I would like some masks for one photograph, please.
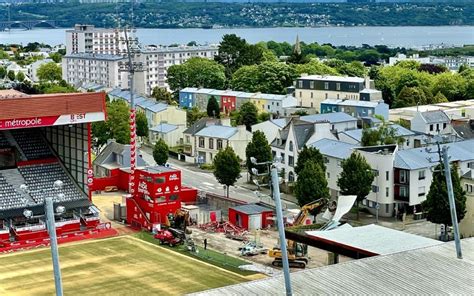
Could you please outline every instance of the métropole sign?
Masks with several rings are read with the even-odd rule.
[[[92,122],[105,120],[105,116],[103,112],[93,112],[91,113],[86,113],[72,114],[52,116],[42,116],[27,118],[22,118],[6,119],[0,120],[0,130],[11,129],[15,129],[28,128],[61,125],[71,124]]]

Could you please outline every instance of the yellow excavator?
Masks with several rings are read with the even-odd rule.
[[[290,267],[305,268],[308,262],[307,249],[307,245],[290,240],[287,240],[287,245],[288,259]],[[304,222],[310,212],[321,212],[322,208],[328,204],[328,200],[324,198],[320,198],[301,207],[300,211],[294,221],[293,226],[301,226]],[[269,257],[275,258],[271,265],[282,267],[282,253],[279,247],[276,247],[269,251]],[[330,205],[330,211],[335,211],[335,202]]]

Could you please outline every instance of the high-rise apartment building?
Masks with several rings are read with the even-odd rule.
[[[125,38],[125,33],[123,29],[110,29],[96,28],[92,25],[84,25],[76,24],[73,30],[66,30],[66,54],[88,53],[101,54],[123,54],[126,49]],[[129,37],[133,36],[130,30],[128,32]]]

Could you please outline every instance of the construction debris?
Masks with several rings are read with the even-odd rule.
[[[220,222],[215,221],[200,225],[199,224],[199,228],[207,232],[224,233],[226,237],[232,239],[236,240],[247,241],[248,240],[246,236],[248,233],[247,231],[243,229],[228,222]]]

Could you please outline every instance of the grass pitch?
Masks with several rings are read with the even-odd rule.
[[[129,236],[124,236],[108,239],[82,242],[60,246],[59,251],[64,293],[68,295],[179,295],[238,283],[246,281],[244,277],[157,246]],[[0,295],[54,295],[54,283],[50,251],[49,247],[43,249],[0,255]]]

